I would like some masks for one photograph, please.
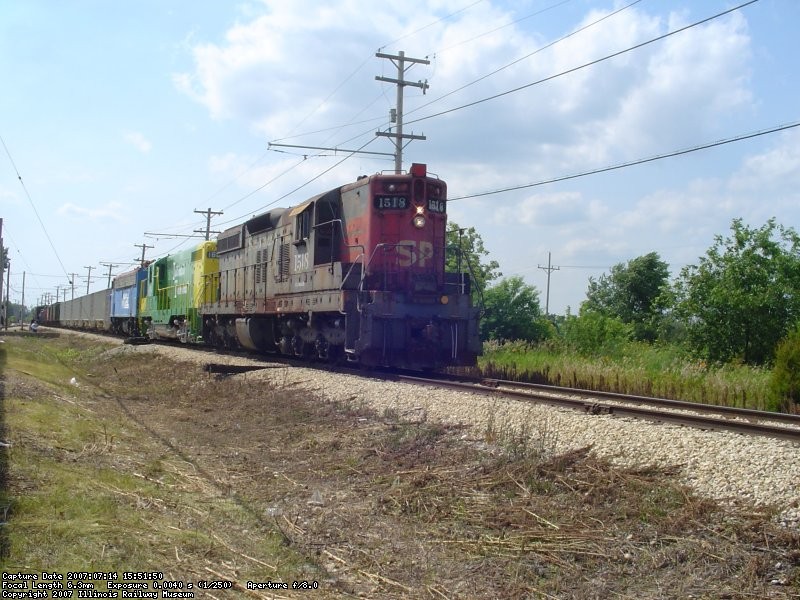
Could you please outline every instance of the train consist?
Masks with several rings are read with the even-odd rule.
[[[241,348],[332,361],[345,360],[369,366],[427,369],[473,364],[480,351],[477,310],[471,303],[469,279],[465,273],[447,273],[445,268],[446,248],[447,183],[427,173],[425,164],[413,164],[409,173],[362,176],[356,182],[322,193],[294,207],[275,209],[221,232],[216,241],[206,241],[189,250],[166,256],[115,278],[111,289],[39,308],[39,319],[43,324],[104,330],[149,339],[168,338],[229,348]]]

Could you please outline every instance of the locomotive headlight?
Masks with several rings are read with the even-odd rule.
[[[415,216],[413,220],[413,224],[416,228],[420,229],[424,227],[426,223],[426,220],[424,216],[425,215],[419,214]]]
[[[442,295],[440,298],[440,303],[443,305],[447,305],[449,302],[449,297],[446,295]]]

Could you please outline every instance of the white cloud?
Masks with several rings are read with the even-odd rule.
[[[95,207],[85,207],[69,202],[64,204],[57,209],[57,213],[61,216],[78,220],[105,221],[124,222],[128,213],[126,208],[120,202],[111,202],[103,206]]]
[[[435,100],[543,46],[548,41],[539,32],[523,29],[524,22],[494,31],[519,16],[484,2],[443,21],[436,21],[453,10],[453,2],[438,6],[420,2],[374,4],[366,14],[358,2],[340,2],[326,7],[314,2],[264,2],[266,13],[228,29],[223,43],[196,44],[192,51],[194,70],[173,75],[176,87],[207,107],[213,118],[239,118],[273,139],[293,131],[300,122],[306,131],[345,122],[376,97],[385,96],[363,116],[379,116],[394,104],[395,86],[375,83],[374,75],[396,76],[393,64],[370,57],[364,49],[394,39],[432,60],[431,67],[416,65],[407,72],[408,79],[430,79],[431,88],[425,97],[414,88],[405,89],[407,121],[531,83],[640,43],[685,24],[683,17],[673,14],[666,20],[633,7],[441,101]],[[595,166],[695,142],[733,111],[750,104],[748,64],[751,58],[746,22],[736,14],[696,28],[638,50],[502,98],[409,126],[416,132],[434,129],[425,145],[458,161],[478,162],[505,156],[508,167],[524,164],[525,170],[508,168],[522,179]],[[342,143],[323,131],[305,144]],[[601,18],[602,12],[588,13],[578,28]],[[357,131],[374,135],[369,126],[337,134],[345,136]],[[414,108],[435,101],[417,112]],[[353,32],[353,21],[362,25]]]
[[[127,132],[123,135],[123,139],[143,154],[149,153],[152,148],[151,142],[140,132]]]
[[[0,200],[2,200],[4,204],[19,203],[20,199],[18,195],[9,190],[4,189],[0,186]]]
[[[513,223],[532,224],[539,226],[560,226],[577,223],[600,217],[608,212],[606,207],[598,200],[586,200],[580,192],[562,192],[549,194],[545,193],[532,195],[517,203],[512,206],[504,206],[496,210],[493,220],[494,223],[501,225]]]
[[[794,129],[781,135],[771,149],[759,154],[748,157],[740,169],[731,180],[731,189],[738,192],[768,191],[774,192],[777,186],[786,190],[800,190],[800,130]]]

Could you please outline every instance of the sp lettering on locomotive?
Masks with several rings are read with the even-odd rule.
[[[413,240],[402,240],[397,247],[397,253],[399,257],[398,265],[402,267],[407,267],[416,266],[420,268],[425,268],[429,260],[433,259],[433,245],[431,242],[424,240],[417,242]]]

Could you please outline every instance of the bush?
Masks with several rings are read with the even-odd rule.
[[[615,318],[609,317],[593,311],[587,311],[578,316],[568,316],[563,327],[565,344],[574,351],[585,356],[621,356],[627,343],[633,338],[633,328],[630,324],[626,324]]]
[[[800,404],[800,325],[799,325],[781,341],[776,349],[775,362],[770,383],[770,390],[777,408],[788,409],[791,403]]]

